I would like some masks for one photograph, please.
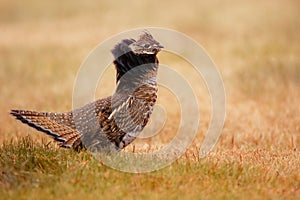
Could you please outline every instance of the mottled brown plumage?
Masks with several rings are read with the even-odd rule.
[[[19,110],[12,110],[11,114],[24,123],[51,136],[63,147],[78,149],[84,147],[90,149],[95,147],[99,149],[113,146],[117,150],[122,149],[132,142],[144,128],[148,121],[152,112],[157,96],[157,85],[156,81],[158,66],[158,60],[156,56],[162,47],[148,32],[144,32],[137,41],[132,39],[126,39],[117,44],[112,51],[115,59],[114,62],[116,69],[117,86],[113,95],[109,97],[101,99],[69,112],[62,113],[42,112]]]

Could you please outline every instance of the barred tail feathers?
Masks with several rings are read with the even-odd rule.
[[[76,148],[80,142],[80,133],[75,129],[71,113],[62,113],[40,112],[33,111],[17,110],[11,110],[10,114],[14,116],[18,120],[32,127],[49,135],[63,147],[70,148]]]

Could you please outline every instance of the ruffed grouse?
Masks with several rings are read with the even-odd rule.
[[[108,147],[118,150],[122,149],[128,145],[136,138],[146,125],[152,112],[157,96],[157,82],[158,60],[156,56],[163,46],[153,38],[149,32],[146,31],[140,35],[138,40],[130,39],[125,39],[115,46],[112,52],[114,59],[114,63],[116,70],[116,75],[117,85],[115,91],[111,96],[97,100],[82,107],[71,111],[62,113],[29,111],[23,110],[11,110],[11,114],[24,123],[53,137],[61,147],[79,149],[83,147],[101,149]]]

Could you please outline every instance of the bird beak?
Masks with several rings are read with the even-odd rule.
[[[153,47],[159,49],[163,48],[165,47],[160,44],[154,44]]]
[[[162,48],[164,48],[164,46],[160,44],[158,44],[157,47]]]

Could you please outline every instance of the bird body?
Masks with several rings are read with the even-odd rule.
[[[116,70],[116,74],[117,86],[114,93],[111,96],[97,100],[82,107],[71,111],[62,113],[42,112],[19,110],[12,110],[11,114],[24,123],[51,136],[58,142],[61,147],[79,149],[83,147],[88,148],[94,147],[101,149],[112,146],[118,150],[122,149],[131,143],[145,127],[151,115],[157,96],[157,81],[156,81],[158,66],[158,60],[156,56],[162,47],[148,32],[144,32],[138,40],[128,39],[123,40],[111,51],[115,58],[114,63]]]

